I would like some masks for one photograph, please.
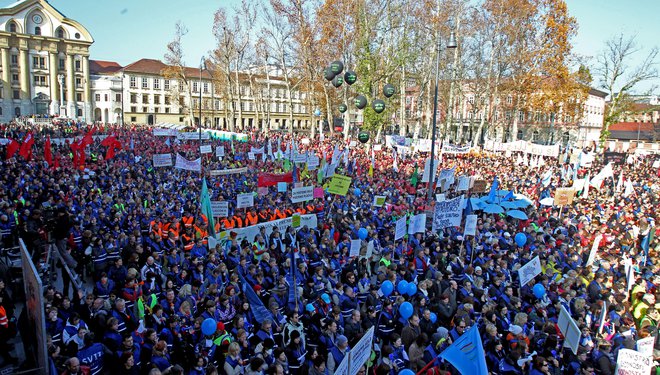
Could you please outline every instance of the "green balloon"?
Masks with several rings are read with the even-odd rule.
[[[394,86],[390,84],[386,84],[383,88],[383,93],[385,97],[389,98],[394,95],[395,91],[396,90]]]
[[[324,70],[324,78],[329,81],[331,81],[334,79],[335,75],[333,72],[331,67],[326,67]]]
[[[340,74],[336,75],[332,81],[332,83],[335,88],[338,88],[343,84],[344,80],[344,79]]]
[[[348,108],[346,104],[343,103],[339,105],[338,108],[341,113],[345,113],[346,112]]]
[[[375,112],[379,114],[383,112],[385,109],[385,103],[383,100],[379,99],[372,101],[372,107]]]
[[[358,140],[362,143],[366,143],[368,142],[370,137],[369,134],[369,133],[362,131],[358,134]]]
[[[355,83],[357,80],[357,76],[355,72],[348,70],[344,75],[344,80],[347,84],[351,85]]]
[[[363,109],[366,107],[367,103],[367,99],[363,95],[359,95],[354,99],[354,103],[357,108],[359,109]]]
[[[337,61],[332,62],[330,66],[332,70],[332,71],[335,75],[340,74],[343,70],[344,67],[342,62],[337,60]]]

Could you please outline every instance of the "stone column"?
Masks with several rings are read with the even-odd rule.
[[[31,93],[29,77],[30,68],[29,63],[29,55],[28,50],[20,49],[19,52],[20,79],[21,93],[21,99],[24,101],[29,101],[31,98]],[[26,115],[27,113],[21,113]],[[27,107],[27,105],[24,106]]]
[[[76,117],[77,114],[75,110],[76,107],[75,102],[75,87],[74,64],[74,60],[72,55],[66,54],[66,81],[67,107],[67,116],[72,117]]]
[[[8,48],[1,48],[1,55],[3,71],[2,70],[3,90],[3,97],[5,103],[11,103],[12,99],[11,79],[10,66],[10,52]],[[10,111],[10,106],[5,109]]]
[[[50,97],[51,101],[50,108],[50,114],[54,114],[59,112],[59,105],[60,107],[59,98],[59,84],[57,76],[58,70],[58,55],[53,52],[49,52],[49,77]]]
[[[83,113],[87,122],[93,121],[92,115],[91,90],[91,86],[89,70],[89,56],[83,56],[82,59],[83,83],[83,91],[84,111]]]

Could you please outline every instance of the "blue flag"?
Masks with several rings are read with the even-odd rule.
[[[509,191],[507,195],[503,198],[503,201],[514,200],[515,198],[513,191]]]
[[[498,187],[499,189],[499,183],[498,178],[496,175],[495,177],[492,184],[491,185],[490,191],[488,197],[488,201],[492,203],[496,201],[497,193]]]
[[[207,229],[210,236],[215,238],[215,228],[214,217],[211,204],[210,196],[205,178],[203,178],[200,201],[202,214],[207,217]]]
[[[464,211],[464,215],[467,216],[473,214],[473,208],[471,202],[471,198],[467,198],[467,201],[466,206]]]
[[[273,317],[270,311],[265,307],[263,303],[254,290],[252,285],[249,284],[241,273],[242,272],[237,272],[238,276],[240,280],[242,289],[250,305],[251,310],[254,315],[255,319],[260,323],[267,319],[274,321]]]
[[[480,375],[487,375],[488,371],[485,359],[485,353],[476,323],[472,328],[461,336],[450,346],[441,353],[439,357],[444,359],[451,363],[461,374]]]

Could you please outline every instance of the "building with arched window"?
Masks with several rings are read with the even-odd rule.
[[[0,9],[0,67],[1,71],[0,90],[0,121],[7,121],[18,115],[43,114],[57,114],[82,120],[91,119],[91,97],[89,73],[89,48],[94,41],[89,32],[79,23],[66,17],[44,0],[20,0]]]

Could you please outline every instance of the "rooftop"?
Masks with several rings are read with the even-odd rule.
[[[121,70],[122,66],[115,62],[99,60],[89,60],[89,66],[90,74],[97,74],[101,75],[106,74],[113,74]]]

